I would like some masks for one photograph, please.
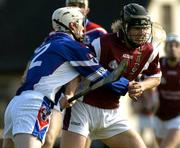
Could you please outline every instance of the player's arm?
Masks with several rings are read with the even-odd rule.
[[[76,55],[78,53],[78,55],[75,58],[77,57],[80,58],[73,61],[70,61],[71,65],[83,76],[91,82],[91,86],[104,78],[108,77],[110,73],[109,71],[101,66],[98,60],[95,56],[93,52],[88,48],[83,48],[85,49],[79,49],[80,53],[79,53],[76,51]],[[112,90],[116,92],[120,95],[124,95],[127,91],[127,86],[129,81],[126,78],[122,77],[118,77],[120,78],[115,82],[114,82],[107,84],[107,88],[108,87]]]
[[[139,81],[133,81],[129,83],[128,90],[129,96],[132,98],[136,98],[142,95],[143,92],[150,89],[155,87],[159,85],[161,80],[161,72],[159,64],[159,55],[157,55],[155,59],[150,63],[148,69],[143,71],[143,73],[142,73],[144,77],[144,79],[143,80],[138,82]]]
[[[72,66],[83,76],[91,82],[91,86],[92,85],[109,76],[110,72],[102,67],[99,63],[99,62],[89,51],[89,50],[84,49],[84,52],[82,48],[81,53],[75,56],[74,54],[77,54],[77,52],[72,55],[72,58],[69,53],[68,56],[71,66]],[[129,81],[125,78],[120,77],[119,80],[116,81],[112,83],[107,84],[108,87],[116,92],[121,95],[121,94],[123,95],[127,92],[127,88]],[[73,88],[75,91],[74,86],[76,85],[72,85],[73,87],[70,86],[71,82],[66,86],[70,85],[69,86],[69,91],[67,88],[66,94],[67,96],[67,92],[74,95],[74,91],[70,90]],[[68,103],[67,105],[64,107],[68,107]],[[75,88],[77,88],[76,86]],[[67,98],[68,96],[65,98]]]
[[[69,104],[68,99],[74,96],[80,82],[80,76],[79,76],[75,78],[68,83],[66,84],[65,89],[64,95],[60,100],[60,108],[61,110],[67,107],[73,106],[72,105],[76,102],[74,101],[70,103]]]

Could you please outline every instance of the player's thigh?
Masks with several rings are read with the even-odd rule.
[[[35,137],[30,134],[16,134],[14,137],[14,139],[15,147],[20,148],[41,148],[42,144],[40,140],[36,137]]]
[[[46,136],[48,136],[49,135],[52,139],[52,136],[55,137],[59,136],[61,131],[62,125],[62,113],[61,112],[54,109],[53,108],[51,116],[50,125]]]
[[[163,140],[161,144],[161,147],[165,147],[172,148],[176,147],[180,142],[180,129],[169,129],[167,135]]]
[[[61,141],[61,145],[60,148],[84,148],[86,143],[87,138],[85,136],[72,132],[63,130],[62,135]]]
[[[110,147],[113,148],[119,148],[119,146],[123,146],[123,148],[146,148],[146,147],[142,139],[136,131],[132,130],[128,130],[124,132],[123,132],[112,137],[107,139],[106,139],[101,140]]]
[[[85,146],[84,148],[90,148],[91,146],[92,140],[88,137],[86,141]]]
[[[52,112],[50,121],[50,125],[48,130],[46,134],[45,142],[43,146],[43,148],[48,148],[53,147],[54,143],[55,145],[56,140],[60,134],[62,126],[62,115],[60,111],[53,109]]]
[[[2,148],[15,148],[13,140],[9,138],[5,139],[3,139],[3,141]]]

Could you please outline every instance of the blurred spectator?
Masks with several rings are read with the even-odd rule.
[[[159,105],[158,95],[155,89],[153,87],[153,89],[145,91],[142,95],[138,100],[137,102],[133,102],[132,100],[132,105],[133,113],[137,115],[138,119],[138,130],[146,145],[153,148],[157,147],[157,143],[156,142],[154,133],[153,128],[153,119],[155,112],[156,112]]]
[[[158,87],[159,98],[160,104],[158,109],[156,115],[154,122],[155,132],[157,140],[161,148],[175,148],[180,142],[180,36],[175,34],[169,34],[167,37],[166,41],[165,46],[166,57],[161,58],[160,61],[161,68],[162,72],[162,76],[161,83]]]

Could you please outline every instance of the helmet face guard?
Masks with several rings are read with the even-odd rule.
[[[150,22],[151,21],[140,19],[136,19],[138,20],[133,20],[133,23],[130,23],[126,24],[125,29],[125,33],[127,38],[131,45],[135,46],[139,46],[146,43],[146,42],[150,40],[152,32],[152,26]]]
[[[133,3],[124,6],[121,16],[121,18],[123,26],[123,31],[125,35],[126,39],[131,46],[133,47],[137,47],[141,45],[146,43],[151,38],[152,34],[152,23],[148,14],[145,8],[137,4]]]

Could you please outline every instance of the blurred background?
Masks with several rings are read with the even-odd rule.
[[[24,70],[27,62],[31,55],[33,51],[43,40],[48,34],[51,30],[51,16],[54,10],[65,5],[65,0],[31,0],[27,1],[21,0],[0,0],[0,67],[0,138],[2,138],[3,122],[3,117],[6,106],[20,84],[20,80]],[[159,22],[163,27],[167,33],[173,32],[180,33],[180,20],[179,18],[180,0],[114,0],[90,0],[90,12],[88,16],[89,19],[103,26],[108,32],[112,32],[110,28],[112,22],[118,18],[123,5],[133,2],[139,3],[147,8],[153,20]],[[133,115],[130,107],[129,98],[126,97],[122,99],[122,110],[124,111],[124,115],[130,119],[134,125],[135,129],[137,124],[136,119]],[[160,54],[163,56],[163,46]]]

